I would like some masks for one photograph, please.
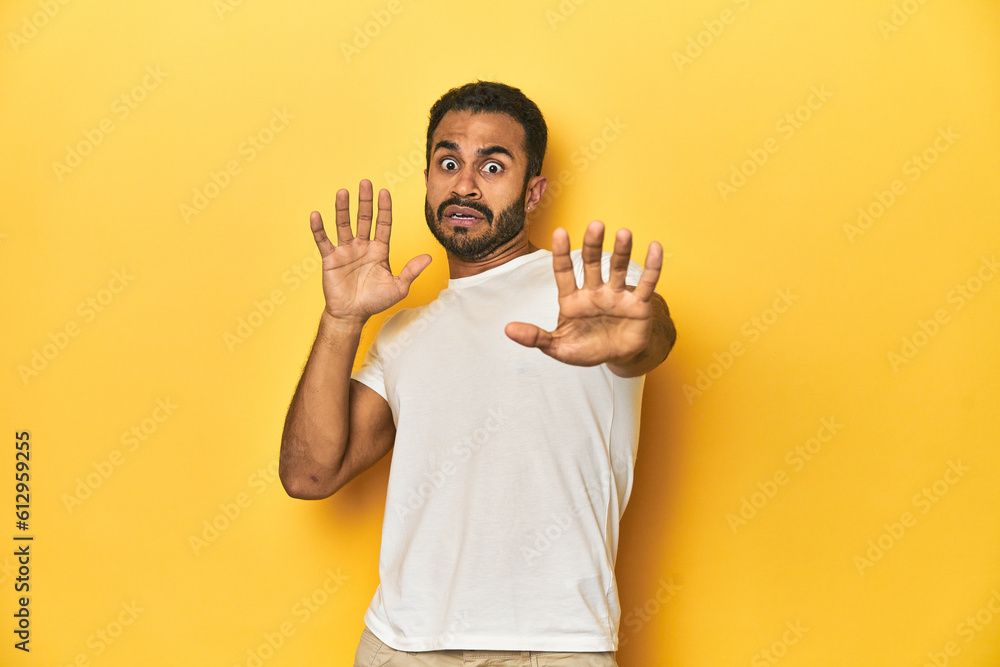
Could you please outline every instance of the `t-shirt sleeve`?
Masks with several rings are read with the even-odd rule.
[[[637,286],[644,268],[639,263],[634,260],[630,259],[629,265],[626,274],[626,284],[632,286]],[[611,254],[607,252],[602,260],[602,273],[607,276],[610,270],[610,262]]]
[[[362,364],[351,374],[351,378],[366,385],[388,401],[387,391],[385,387],[383,361],[382,356],[379,351],[382,328],[369,346]]]

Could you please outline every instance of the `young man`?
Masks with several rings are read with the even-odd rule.
[[[432,107],[428,126],[425,215],[430,230],[447,252],[451,279],[432,304],[397,312],[382,325],[360,369],[351,372],[366,319],[398,303],[431,259],[427,254],[411,258],[396,276],[388,265],[391,213],[390,193],[381,189],[372,233],[374,200],[371,182],[361,181],[356,235],[352,231],[347,190],[337,191],[335,246],[327,236],[319,212],[311,213],[310,226],[322,257],[325,304],[315,342],[288,411],[281,445],[280,480],[292,498],[325,499],[393,449],[379,562],[380,582],[367,612],[355,664],[425,665],[461,664],[479,657],[540,662],[534,651],[569,664],[614,665],[620,610],[614,575],[619,520],[630,496],[644,374],[665,359],[676,337],[665,302],[654,291],[663,260],[660,244],[651,243],[643,268],[630,261],[631,234],[619,229],[612,253],[602,252],[604,225],[596,220],[587,227],[581,251],[572,251],[565,229],[554,232],[551,252],[530,244],[526,216],[537,205],[547,185],[541,171],[547,135],[542,113],[520,91],[500,83],[476,82],[449,91]]]

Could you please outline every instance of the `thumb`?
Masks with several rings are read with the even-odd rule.
[[[431,255],[427,254],[422,254],[409,260],[400,272],[398,278],[402,280],[408,290],[413,280],[431,263],[432,259]]]
[[[545,350],[549,347],[552,341],[552,335],[548,332],[535,325],[521,322],[511,322],[506,325],[505,330],[505,334],[514,341],[524,346],[537,348]]]

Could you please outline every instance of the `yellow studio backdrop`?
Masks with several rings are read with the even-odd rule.
[[[1000,7],[992,0],[606,2],[602,0],[484,3],[401,0],[346,2],[234,0],[159,2],[12,0],[0,6],[0,213],[0,310],[3,314],[0,598],[3,665],[204,665],[211,666],[350,665],[375,585],[389,456],[329,500],[309,502],[287,498],[276,476],[281,426],[323,308],[318,256],[307,218],[315,208],[332,221],[335,192],[369,178],[394,196],[393,268],[422,252],[435,257],[399,308],[426,303],[447,283],[447,261],[422,220],[424,137],[429,106],[447,89],[480,77],[514,84],[539,104],[549,124],[548,195],[530,219],[533,243],[546,248],[556,227],[567,227],[575,249],[592,218],[634,231],[638,260],[653,239],[665,247],[659,290],[670,306],[680,337],[668,361],[647,377],[634,491],[623,522],[617,572],[621,595],[620,665],[932,665],[1000,665],[1000,436],[997,334],[1000,329]],[[29,453],[29,502],[17,496],[18,446]],[[362,341],[362,355],[385,316],[373,318]],[[28,627],[30,653],[15,648],[21,625]]]

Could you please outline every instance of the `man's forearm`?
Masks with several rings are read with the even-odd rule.
[[[608,368],[615,374],[621,377],[634,377],[645,374],[655,368],[666,359],[676,340],[676,331],[665,302],[655,291],[650,298],[651,312],[651,327],[650,338],[646,347],[629,360],[615,364],[608,363]]]
[[[334,476],[342,463],[347,446],[350,428],[350,377],[364,322],[333,318],[324,311],[315,341],[290,405],[284,425],[279,462],[279,477],[287,492],[293,496],[305,480],[310,480],[312,486],[326,482]]]

